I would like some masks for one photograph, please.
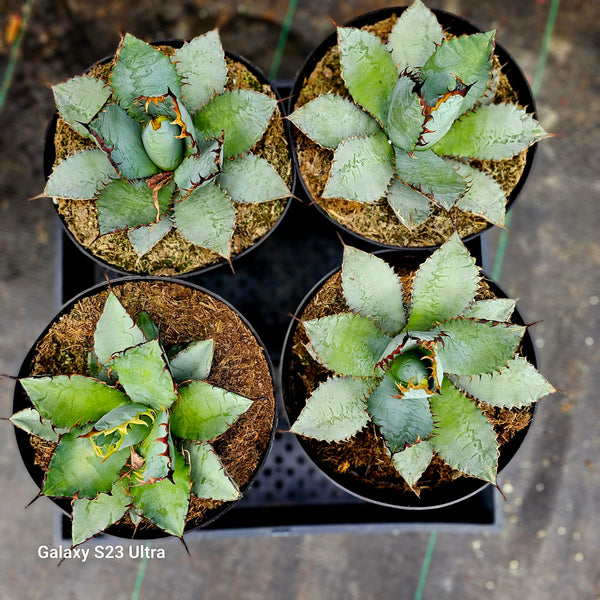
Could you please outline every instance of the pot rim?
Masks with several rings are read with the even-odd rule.
[[[430,510],[444,508],[470,498],[492,484],[484,480],[468,476],[463,476],[456,480],[428,490],[422,490],[419,497],[414,492],[378,488],[365,482],[344,477],[321,464],[317,454],[303,437],[289,432],[294,435],[308,457],[324,476],[336,486],[358,499],[382,506],[403,510]],[[283,344],[278,372],[278,379],[282,400],[282,405],[288,426],[291,426],[292,420],[286,399],[288,388],[285,382],[289,379],[289,364],[292,354],[293,338],[298,326],[300,316],[314,296],[330,278],[341,271],[341,264],[319,280],[302,299],[288,327]],[[530,405],[532,413],[530,422],[499,449],[498,474],[510,463],[523,443],[537,413],[537,402]],[[426,259],[423,252],[413,255],[396,250],[383,249],[372,253],[397,267],[401,262],[416,267]],[[533,366],[537,366],[537,358],[533,341],[527,327],[521,342],[521,355],[525,356]],[[481,270],[481,274],[497,297],[510,298],[504,290]],[[520,325],[526,325],[524,317],[516,305],[511,321]],[[399,496],[398,500],[394,502],[394,496]]]
[[[297,173],[296,184],[303,192],[317,211],[336,227],[359,241],[368,243],[379,249],[400,250],[408,253],[420,249],[429,250],[438,248],[441,244],[426,246],[398,246],[374,240],[363,235],[338,222],[322,207],[309,190],[301,173],[296,147],[295,138],[290,127],[292,142],[291,147],[294,166]],[[509,78],[511,85],[517,94],[519,103],[535,118],[537,114],[535,100],[528,82],[519,65],[500,43],[496,42],[494,52],[502,64],[502,72]],[[313,71],[317,63],[329,49],[337,44],[337,33],[334,31],[312,50],[296,73],[293,83],[287,109],[288,116],[292,113],[305,81]],[[394,15],[400,15],[408,6],[397,6],[378,9],[364,13],[348,21],[342,26],[360,28],[386,19]],[[533,169],[537,154],[537,144],[535,143],[527,148],[526,162],[523,172],[516,184],[506,198],[506,211],[508,212],[522,191]],[[478,33],[482,31],[466,20],[452,13],[438,9],[431,9],[444,29],[460,28],[462,34]],[[475,239],[493,227],[493,223],[489,223],[480,231],[461,238],[465,242]]]
[[[285,117],[286,103],[281,97],[278,89],[259,67],[246,58],[233,52],[225,51],[225,56],[243,65],[264,85],[268,85],[275,95],[277,103],[283,122],[285,140],[289,149],[292,166],[291,173],[290,194],[285,201],[285,206],[281,214],[271,229],[252,245],[230,258],[231,263],[243,257],[266,241],[280,224],[287,213],[297,184],[297,171],[295,167],[290,125]],[[110,270],[122,276],[136,275],[153,277],[158,275],[129,271],[93,253],[90,249],[79,242],[58,210],[58,205],[51,199],[51,203],[67,237],[88,258],[105,270]],[[54,146],[54,140],[59,114],[56,108],[46,127],[43,142],[43,171],[46,182],[52,172],[56,154]],[[192,278],[229,265],[229,261],[221,256],[218,261],[183,273],[170,274],[169,277],[186,278]],[[169,45],[179,49],[186,41],[180,39],[152,40],[151,45]],[[98,65],[106,64],[114,59],[114,54],[101,58],[83,72],[87,73]]]
[[[279,389],[273,364],[265,346],[253,326],[242,313],[229,302],[216,293],[194,283],[177,278],[152,276],[127,276],[96,284],[79,293],[64,304],[46,326],[30,347],[19,368],[17,379],[28,376],[31,364],[35,355],[38,344],[47,334],[53,324],[72,310],[76,303],[84,298],[93,296],[110,288],[114,288],[127,283],[148,282],[162,282],[187,287],[209,295],[234,312],[255,338],[261,348],[271,377],[274,400],[274,406],[270,437],[262,457],[246,483],[240,489],[240,498],[232,501],[224,501],[219,507],[209,510],[207,518],[195,525],[190,521],[186,521],[184,533],[207,526],[236,505],[253,483],[263,466],[273,444],[278,420],[277,406],[281,403],[281,394]],[[45,473],[43,469],[33,463],[33,451],[28,433],[13,425],[19,453],[28,472],[40,491],[36,498],[42,496],[41,491]],[[153,539],[170,537],[172,536],[155,526],[150,529],[132,533],[131,528],[113,523],[103,533],[131,539]],[[13,414],[23,409],[31,406],[31,402],[19,381],[17,380],[13,394]],[[66,516],[72,517],[72,498],[47,496],[51,501],[60,508]]]

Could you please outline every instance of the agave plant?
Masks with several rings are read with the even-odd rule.
[[[129,34],[122,38],[107,82],[92,76],[78,76],[52,88],[60,116],[78,133],[94,141],[95,147],[77,152],[56,165],[44,190],[44,196],[77,200],[96,200],[100,235],[125,230],[138,255],[148,253],[173,226],[190,242],[228,258],[236,216],[234,202],[258,203],[290,196],[286,184],[268,161],[251,153],[262,137],[276,108],[276,99],[252,90],[225,90],[228,74],[224,52],[217,31],[211,31],[184,44],[170,56]]]
[[[555,390],[530,362],[518,354],[518,347],[526,328],[508,321],[516,302],[504,298],[475,300],[480,284],[479,269],[458,236],[454,235],[426,260],[415,274],[410,302],[404,303],[401,280],[382,259],[350,247],[345,247],[342,271],[342,289],[349,311],[302,322],[309,340],[307,348],[312,357],[334,374],[315,389],[291,429],[296,434],[330,442],[347,441],[372,421],[382,437],[395,468],[413,490],[436,452],[448,465],[462,473],[496,483],[499,446],[494,428],[481,408],[481,403],[504,408],[524,407]]]
[[[77,545],[118,521],[127,513],[136,527],[143,516],[166,533],[182,537],[191,493],[200,498],[229,501],[241,496],[238,487],[211,446],[211,441],[224,433],[252,404],[252,400],[207,383],[213,357],[213,340],[198,340],[182,346],[165,347],[161,341],[158,328],[147,313],[142,311],[135,322],[111,290],[108,296],[94,333],[94,349],[89,356],[90,376],[80,374],[28,377],[19,380],[34,405],[14,414],[10,419],[14,425],[34,435],[57,444],[46,473],[41,495],[73,498],[73,544]]]
[[[447,211],[456,206],[500,225],[505,222],[506,194],[493,178],[468,163],[470,159],[498,160],[511,158],[545,136],[545,132],[532,116],[517,105],[494,101],[500,73],[493,66],[495,31],[447,38],[434,14],[418,0],[399,16],[386,44],[369,31],[348,27],[337,27],[341,74],[351,98],[329,93],[321,95],[295,110],[289,118],[307,136],[319,145],[335,152],[322,198],[337,198],[364,203],[374,203],[384,197],[401,223],[410,229],[423,223],[429,217],[432,204]]]

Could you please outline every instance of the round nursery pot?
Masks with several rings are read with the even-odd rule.
[[[416,486],[418,496],[393,469],[382,439],[371,420],[366,427],[346,442],[329,443],[298,435],[297,439],[310,459],[331,481],[345,491],[365,501],[398,509],[422,510],[442,508],[469,498],[491,484],[483,480],[461,474],[435,456]],[[348,311],[341,289],[341,268],[327,275],[311,289],[300,304],[288,329],[283,348],[279,375],[285,408],[289,424],[294,423],[304,406],[311,390],[332,373],[311,357],[304,344],[309,340],[300,324],[304,320]],[[498,473],[509,463],[523,442],[534,416],[537,407],[533,405],[516,410],[493,408],[486,414],[498,433],[500,447]],[[421,255],[386,250],[375,253],[383,258],[403,277],[410,279],[424,259]],[[479,293],[484,298],[507,298],[505,291],[485,277]],[[520,354],[536,365],[535,349],[527,329],[520,345]],[[510,319],[514,324],[525,325],[522,317],[516,309]],[[368,456],[368,465],[363,461]]]
[[[402,225],[386,202],[380,201],[374,204],[357,203],[337,198],[322,198],[333,157],[333,151],[317,145],[296,127],[292,125],[293,157],[299,174],[298,183],[319,212],[339,229],[360,240],[371,244],[378,248],[393,249],[435,248],[445,241],[457,230],[464,242],[474,238],[493,225],[481,217],[455,208],[451,210],[451,219],[440,208],[434,208],[429,218],[422,224],[410,230]],[[341,75],[337,47],[337,33],[333,32],[313,50],[296,74],[290,99],[289,114],[319,95],[329,93],[349,96]],[[500,161],[471,161],[472,166],[485,170],[497,180],[507,197],[507,211],[519,195],[532,168],[538,145],[534,144],[513,158]],[[494,53],[494,63],[502,68],[500,89],[507,99],[517,104],[535,117],[535,104],[529,84],[519,66],[503,47],[496,43]],[[368,29],[386,38],[397,19],[407,7],[389,7],[366,13],[348,22],[344,26]],[[478,33],[479,29],[458,16],[439,10],[433,10],[444,31],[455,36]]]
[[[54,205],[67,236],[84,254],[102,267],[124,275],[137,274],[159,276],[178,276],[191,277],[220,267],[248,253],[266,240],[282,220],[289,206],[289,198],[252,204],[235,203],[236,222],[231,243],[231,254],[229,260],[210,250],[191,243],[173,228],[157,245],[141,257],[136,253],[125,232],[117,232],[100,236],[94,200],[72,200],[57,198]],[[253,150],[253,154],[269,160],[291,191],[295,184],[295,171],[290,151],[291,145],[289,126],[282,117],[280,95],[260,69],[245,58],[230,52],[225,52],[229,76],[227,89],[250,89],[264,93],[277,100],[278,104],[265,132]],[[76,151],[94,145],[73,130],[56,111],[49,122],[45,135],[43,159],[44,176],[48,179],[56,163]],[[115,57],[109,56],[93,65],[85,72],[105,79]],[[184,45],[182,40],[153,41],[154,46],[177,49]]]
[[[190,283],[168,278],[137,277],[119,279],[110,283],[110,288],[130,314],[135,317],[143,309],[159,327],[162,343],[169,345],[199,339],[214,339],[214,354],[207,382],[250,399],[252,404],[224,433],[210,443],[242,495],[248,489],[262,465],[272,445],[276,421],[273,367],[265,348],[250,324],[235,308],[213,293]],[[31,347],[20,368],[18,377],[23,378],[36,375],[89,374],[87,357],[94,344],[94,331],[109,292],[109,285],[105,283],[90,288],[69,301],[49,324]],[[26,467],[36,484],[42,489],[48,466],[56,445],[15,427],[18,448]],[[235,505],[236,501],[218,501],[200,498],[191,493],[185,525],[185,532],[207,525]],[[127,514],[107,529],[107,533],[125,538],[148,539],[169,535],[145,518],[135,527]],[[21,384],[16,384],[13,402],[13,413],[31,407],[32,403]],[[51,497],[53,501],[68,515],[72,514],[71,498]]]

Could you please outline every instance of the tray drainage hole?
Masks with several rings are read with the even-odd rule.
[[[271,468],[267,467],[268,468],[263,469],[262,473],[265,477],[269,477],[272,475],[272,471]]]
[[[284,485],[283,481],[278,479],[278,480],[275,481],[275,489],[277,490],[281,490],[284,486]]]
[[[306,461],[304,456],[302,455],[298,455],[296,458],[296,462],[300,465],[304,465]]]
[[[274,459],[276,464],[281,464],[283,461],[283,457],[280,455],[276,455]]]

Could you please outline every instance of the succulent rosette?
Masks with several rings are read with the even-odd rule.
[[[341,278],[343,292],[349,311],[301,322],[308,337],[307,350],[313,358],[330,372],[330,376],[314,390],[290,430],[296,434],[329,442],[348,441],[370,423],[374,423],[385,444],[395,469],[413,490],[436,452],[448,465],[464,474],[496,484],[499,444],[494,429],[481,407],[481,403],[508,409],[526,407],[555,390],[528,360],[519,354],[519,346],[526,327],[509,322],[516,302],[505,298],[476,300],[481,281],[479,269],[458,236],[454,236],[429,257],[415,273],[409,300],[405,301],[401,280],[383,259],[351,247],[345,247]]]
[[[228,73],[225,55],[217,31],[212,31],[188,41],[169,55],[129,34],[122,38],[107,82],[93,76],[79,76],[52,87],[59,114],[76,132],[93,141],[95,147],[78,151],[56,165],[44,190],[44,196],[74,200],[95,200],[100,235],[125,230],[138,255],[145,255],[174,227],[191,243],[229,258],[236,219],[235,203],[260,203],[287,197],[290,193],[285,182],[267,160],[251,152],[262,137],[276,108],[277,100],[263,93],[247,89],[226,89]]]
[[[505,224],[506,193],[495,179],[475,165],[474,161],[510,159],[547,135],[532,115],[518,105],[495,99],[501,69],[494,66],[495,31],[454,37],[446,36],[434,13],[417,0],[399,16],[386,43],[370,31],[349,27],[337,27],[341,75],[349,96],[332,93],[322,94],[295,109],[289,118],[300,131],[321,147],[334,151],[322,199],[336,198],[368,204],[385,199],[402,225],[412,230],[430,217],[432,205],[449,212],[455,206],[499,225]]]
[[[19,380],[34,406],[14,413],[10,420],[14,425],[42,439],[56,443],[44,480],[41,495],[72,498],[72,523],[73,545],[78,544],[104,530],[127,514],[131,522],[137,525],[143,517],[165,532],[179,537],[183,535],[191,495],[214,500],[231,501],[240,498],[239,490],[210,443],[223,434],[252,404],[253,400],[207,383],[215,349],[212,339],[193,341],[181,346],[164,347],[158,328],[147,313],[142,312],[134,322],[114,293],[110,291],[94,333],[94,349],[89,356],[90,376],[79,374],[26,377]]]

